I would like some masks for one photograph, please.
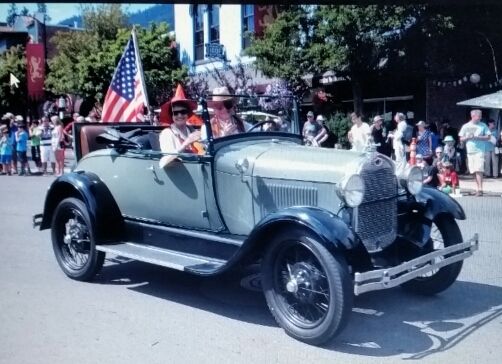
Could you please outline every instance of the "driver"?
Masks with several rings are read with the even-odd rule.
[[[208,106],[214,109],[214,117],[210,119],[212,132],[214,138],[218,138],[239,133],[243,133],[245,130],[243,121],[235,114],[235,100],[231,95],[227,87],[224,86],[215,88],[212,93],[213,95],[212,99],[207,102]],[[205,125],[201,129],[202,138],[203,140],[207,139]]]
[[[196,147],[195,142],[200,141],[200,131],[196,131],[186,124],[189,117],[197,107],[197,102],[186,98],[183,88],[178,85],[175,95],[171,100],[169,110],[172,114],[172,123],[160,133],[159,140],[161,151],[165,153],[197,153],[201,152]],[[170,154],[162,157],[159,162],[159,167],[163,168],[169,165],[176,158],[176,154]]]

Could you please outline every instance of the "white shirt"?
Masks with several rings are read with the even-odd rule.
[[[360,125],[354,124],[350,130],[352,138],[352,150],[360,152],[364,151],[368,140],[368,137],[371,133],[370,126],[364,122]]]
[[[407,127],[407,123],[404,119],[397,124],[396,132],[395,130],[393,140],[393,146],[394,150],[398,149],[403,147],[402,137],[403,137]]]

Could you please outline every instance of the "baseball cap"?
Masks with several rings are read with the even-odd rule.
[[[416,154],[416,159],[419,160],[417,159],[423,160],[423,155],[421,154]]]
[[[421,120],[415,125],[418,126],[425,126],[426,125],[424,121],[422,120]]]
[[[322,116],[324,115],[318,115],[316,119],[316,121],[325,121],[324,117]]]
[[[446,142],[454,142],[454,139],[451,135],[447,135],[444,139],[443,141]]]
[[[307,116],[312,116],[313,118],[314,115],[315,114],[311,111],[310,110],[307,114]]]

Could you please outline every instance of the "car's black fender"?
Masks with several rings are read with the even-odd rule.
[[[442,214],[446,214],[450,215],[456,219],[463,220],[466,218],[464,210],[459,203],[448,195],[436,189],[426,186],[424,186],[421,192],[415,197],[407,197],[398,200],[398,236],[421,246],[427,243],[431,232],[431,225],[438,215]]]
[[[50,186],[46,196],[42,221],[40,225],[41,230],[50,228],[53,214],[58,204],[67,197],[75,197],[81,199],[85,204],[88,210],[94,229],[97,241],[100,243],[120,240],[121,234],[124,231],[123,226],[123,219],[119,209],[110,191],[104,183],[97,175],[87,172],[71,172],[63,175],[57,178]]]
[[[415,197],[416,201],[425,205],[424,216],[428,219],[432,221],[440,214],[445,213],[452,215],[455,219],[462,220],[466,219],[465,213],[461,205],[453,198],[437,189],[428,186],[424,186],[419,194]]]
[[[358,246],[359,241],[348,225],[338,216],[322,208],[298,206],[296,207],[289,207],[275,212],[268,215],[257,224],[250,233],[237,253],[231,259],[226,266],[226,268],[234,265],[239,262],[244,262],[253,261],[263,253],[266,249],[267,244],[274,235],[292,226],[302,226],[318,236],[321,243],[331,252],[340,251],[347,251],[353,249]]]

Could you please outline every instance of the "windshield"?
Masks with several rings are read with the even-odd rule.
[[[214,139],[222,138],[231,135],[243,133],[278,133],[299,134],[298,112],[296,100],[292,97],[261,96],[217,95],[215,94],[208,98],[207,103],[212,135]],[[202,128],[202,140],[206,139],[208,135],[205,124]]]

